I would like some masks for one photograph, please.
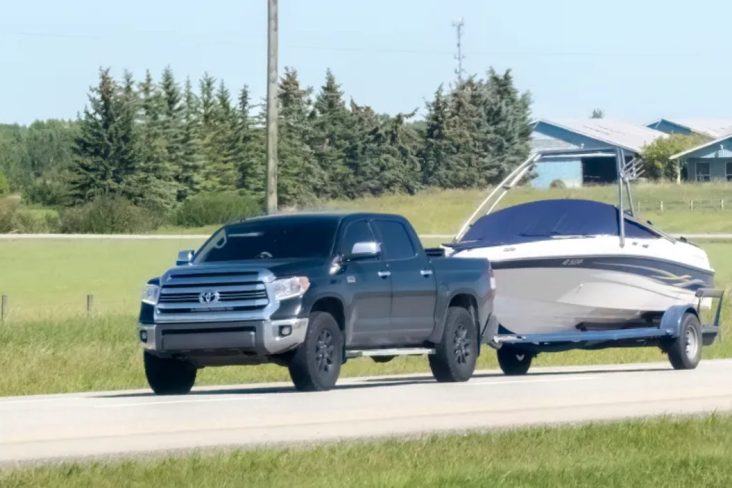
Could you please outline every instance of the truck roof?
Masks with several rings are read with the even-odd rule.
[[[372,212],[351,212],[345,211],[343,212],[302,212],[286,214],[267,215],[250,218],[237,222],[227,224],[227,226],[240,224],[247,222],[252,222],[275,219],[291,220],[295,221],[320,220],[341,220],[347,218],[365,217],[367,218],[380,217],[397,218],[395,219],[406,220],[402,216],[395,214]]]

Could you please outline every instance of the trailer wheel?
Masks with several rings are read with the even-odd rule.
[[[470,379],[475,369],[478,351],[478,330],[472,315],[468,310],[462,307],[449,307],[442,339],[435,347],[435,354],[429,355],[429,364],[434,377],[439,382],[463,382]]]
[[[499,365],[504,374],[511,376],[523,375],[527,373],[530,367],[533,358],[532,354],[515,348],[504,344],[500,349],[497,350],[497,357]]]
[[[332,315],[326,312],[313,312],[310,316],[305,341],[295,350],[289,363],[289,372],[295,387],[298,391],[323,391],[331,389],[338,379],[343,358],[344,339],[338,324]]]
[[[678,370],[689,369],[695,369],[701,360],[702,352],[702,337],[700,321],[696,315],[691,313],[686,313],[683,318],[679,336],[672,341],[667,350],[669,359],[673,368]]]
[[[195,382],[197,371],[196,367],[189,363],[184,361],[172,358],[162,358],[145,351],[144,354],[144,365],[146,377],[149,385],[154,392],[158,395],[177,395],[189,393]]]

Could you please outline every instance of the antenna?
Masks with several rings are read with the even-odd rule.
[[[457,45],[457,54],[454,56],[457,62],[457,68],[455,69],[455,73],[460,83],[462,81],[464,72],[463,67],[463,61],[465,57],[462,53],[462,40],[464,24],[464,20],[465,19],[461,18],[451,24],[456,29]]]

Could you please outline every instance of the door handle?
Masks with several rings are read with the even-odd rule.
[[[389,271],[378,271],[378,276],[381,278],[387,278],[391,276],[391,272]]]
[[[421,276],[425,277],[429,277],[432,276],[433,272],[433,271],[428,269],[426,270],[420,270],[420,272]]]

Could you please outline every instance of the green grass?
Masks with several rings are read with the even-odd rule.
[[[150,486],[243,487],[423,487],[569,487],[591,486],[614,487],[728,487],[732,481],[732,416],[714,416],[688,419],[664,419],[563,427],[528,428],[480,434],[433,436],[410,440],[387,440],[328,444],[314,447],[199,451],[187,455],[118,461],[75,463],[0,471],[0,485],[9,488],[25,486],[84,487]]]

